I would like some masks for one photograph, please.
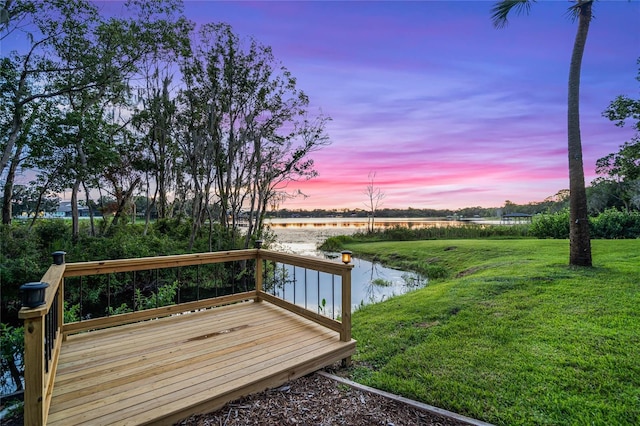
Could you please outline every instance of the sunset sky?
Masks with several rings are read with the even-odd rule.
[[[228,22],[241,37],[251,37],[273,48],[274,56],[296,76],[299,87],[309,95],[314,109],[333,118],[327,129],[333,144],[313,154],[319,175],[316,179],[289,185],[289,190],[299,189],[309,197],[287,201],[282,207],[294,209],[333,208],[364,208],[368,173],[376,172],[375,184],[386,194],[382,207],[453,208],[478,205],[488,207],[503,205],[505,200],[521,203],[541,200],[568,186],[566,142],[566,101],[569,60],[577,25],[566,14],[569,1],[543,1],[533,4],[529,16],[513,16],[507,29],[494,30],[490,18],[491,1],[355,2],[190,2],[186,2],[186,16],[199,23]],[[640,6],[639,2],[599,1],[594,6],[595,18],[591,26],[583,64],[581,96],[582,137],[587,184],[594,178],[595,160],[614,151],[633,134],[630,128],[618,128],[600,115],[610,102],[619,94],[638,97],[637,60],[640,55]]]
[[[500,207],[507,200],[520,204],[544,199],[568,187],[566,120],[566,103],[569,62],[577,25],[566,12],[571,2],[564,0],[534,2],[528,15],[513,15],[507,28],[496,30],[491,21],[492,1],[295,1],[227,2],[186,0],[185,15],[196,23],[227,22],[242,39],[251,37],[273,49],[274,56],[297,78],[298,86],[310,97],[312,114],[320,112],[332,118],[327,128],[332,144],[312,154],[319,177],[309,181],[291,183],[286,190],[305,194],[280,205],[290,209],[365,208],[368,173],[375,172],[375,184],[385,195],[381,208],[457,208],[473,206]],[[582,68],[581,103],[582,142],[587,185],[595,178],[595,160],[615,151],[634,134],[630,126],[621,129],[600,115],[617,95],[640,96],[637,61],[640,56],[640,1],[596,1]],[[118,9],[117,2],[103,2],[105,9]]]

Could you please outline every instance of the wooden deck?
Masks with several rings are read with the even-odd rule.
[[[249,301],[211,309],[72,335],[61,345],[47,425],[112,425],[171,424],[192,414],[212,411],[241,396],[275,386],[351,356],[355,350],[355,341],[341,341],[339,333],[268,302]]]

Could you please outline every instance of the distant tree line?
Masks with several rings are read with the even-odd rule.
[[[385,208],[376,210],[376,218],[404,218],[408,217],[423,218],[499,218],[506,214],[519,213],[531,215],[556,213],[568,209],[569,205],[569,190],[563,190],[541,201],[518,204],[508,200],[500,207],[483,207],[479,206],[456,209],[398,208]],[[275,211],[267,212],[267,218],[314,218],[347,217],[367,218],[370,213],[368,209],[316,209],[308,210],[283,208]],[[592,213],[596,215],[610,208],[616,208],[613,197],[610,203],[600,204],[600,199],[594,199]],[[589,193],[603,188],[587,187]]]

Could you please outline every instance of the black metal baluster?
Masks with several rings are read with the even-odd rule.
[[[111,314],[111,274],[108,274],[107,277],[107,293],[108,305],[107,316],[110,316]]]
[[[181,288],[180,281],[180,277],[181,267],[178,267],[176,272],[177,282],[177,304],[180,304],[181,296],[180,292]]]
[[[218,288],[220,284],[220,264],[216,264],[215,267],[213,276],[214,282],[214,291],[215,297],[218,297]]]
[[[196,300],[199,301],[200,299],[200,266],[198,263],[197,268],[197,289]]]
[[[293,302],[295,305],[296,299],[296,289],[297,285],[296,274],[296,268],[297,267],[293,266]]]
[[[50,316],[50,323],[49,327],[50,331],[50,335],[48,341],[49,351],[49,355],[48,360],[50,361],[52,357],[52,353],[55,336],[55,330],[56,324],[55,317],[55,313],[57,310],[57,304],[54,296],[54,300],[49,312]]]
[[[160,270],[158,269],[156,269],[156,285],[155,283],[156,291],[156,309],[158,306],[158,281],[160,281]]]
[[[234,260],[232,263],[232,269],[231,273],[232,281],[232,290],[231,294],[235,294],[235,287],[236,281],[235,283],[236,278],[235,273],[236,267],[235,269],[236,263]]]
[[[259,260],[263,263],[262,272],[262,280],[263,286],[262,291],[265,291],[264,285],[265,286],[267,282],[267,273],[266,269],[267,265],[267,262],[263,260]]]
[[[285,293],[287,281],[286,278],[286,270],[284,262],[282,265],[282,275],[283,279],[282,294],[282,299],[285,300],[286,300],[286,291]]]
[[[319,315],[320,313],[320,307],[321,303],[320,294],[320,271],[317,271],[317,292],[318,298],[317,296],[318,305],[318,309],[317,307],[318,313]]]
[[[332,319],[335,319],[335,274],[333,274],[331,275],[332,279]]]
[[[44,330],[44,361],[45,371],[48,372],[49,370],[49,366],[50,352],[49,354],[50,348],[49,344],[50,338],[50,324],[51,320],[50,316],[51,310],[45,316],[44,321],[45,319]]]
[[[80,285],[79,300],[80,304],[79,315],[79,320],[82,321],[83,317],[82,312],[83,314],[83,278],[81,275],[80,280]]]
[[[304,271],[304,286],[305,290],[304,291],[305,309],[307,309],[307,268],[305,268]]]
[[[55,332],[57,332],[58,323],[59,317],[58,306],[59,290],[59,288],[54,297],[53,306],[52,304],[53,311],[54,331]]]
[[[134,271],[132,272],[133,276],[133,310],[135,313],[136,309],[136,271]]]

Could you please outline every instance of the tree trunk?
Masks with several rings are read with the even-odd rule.
[[[72,238],[74,243],[78,241],[79,235],[79,223],[78,200],[78,192],[81,180],[77,177],[72,188],[71,201],[72,223]]]
[[[112,226],[118,225],[120,218],[122,218],[125,212],[127,205],[131,204],[136,187],[140,184],[141,180],[140,176],[136,178],[130,185],[128,189],[123,189],[118,197],[117,185],[115,180],[113,180],[114,188],[116,188],[117,208],[112,222]]]
[[[9,356],[7,361],[8,367],[13,381],[16,387],[16,391],[22,391],[23,389],[22,380],[22,376],[15,362],[15,358],[13,356]]]
[[[93,238],[94,237],[96,236],[95,227],[95,222],[94,217],[93,210],[90,198],[90,195],[85,182],[84,183],[84,180],[82,184],[85,192],[85,199],[86,205],[88,209],[90,221],[90,234]]]
[[[568,99],[568,147],[570,194],[570,257],[569,264],[573,266],[592,266],[592,261],[586,191],[584,180],[584,176],[580,128],[579,105],[579,96],[581,65],[589,27],[592,15],[592,1],[579,0],[579,21],[570,64]]]
[[[11,201],[13,198],[13,183],[15,179],[16,175],[16,169],[18,165],[18,161],[12,161],[7,174],[7,180],[5,181],[2,193],[2,225],[10,225],[11,223],[12,210],[11,209]],[[14,160],[17,158],[14,156]]]
[[[12,218],[12,205],[13,191],[16,171],[18,166],[23,145],[19,145],[16,150],[12,158],[8,171],[3,190],[2,219],[2,223],[6,225],[11,224]]]
[[[33,219],[29,225],[29,229],[30,229],[34,226],[36,221],[38,217],[38,213],[42,204],[42,201],[47,190],[49,185],[50,181],[47,181],[40,191],[36,205],[34,209],[35,213]]]
[[[13,185],[13,181],[8,177],[5,183],[3,190],[2,216],[2,224],[7,225],[11,224],[12,216],[12,205]]]

